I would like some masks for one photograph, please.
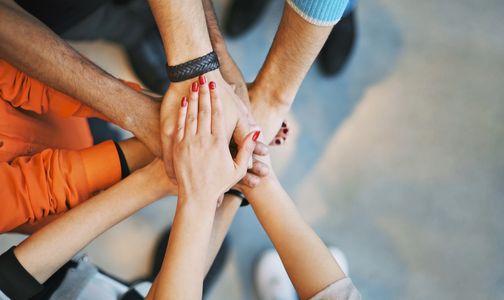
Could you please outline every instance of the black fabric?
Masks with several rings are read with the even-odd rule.
[[[103,4],[110,0],[16,0],[15,2],[28,12],[37,18],[59,35],[92,13]]]
[[[121,178],[123,179],[130,175],[130,170],[127,164],[127,162],[123,152],[121,148],[118,143],[114,141],[115,146],[120,160],[121,170]]]
[[[29,299],[32,300],[45,300],[50,298],[53,294],[60,286],[69,270],[77,267],[78,263],[75,261],[71,260],[64,265],[49,278],[43,285],[43,290],[34,296]]]
[[[144,298],[143,296],[139,294],[137,290],[133,288],[130,288],[121,298],[121,300],[144,300]]]
[[[7,296],[13,300],[20,300],[29,299],[33,296],[42,291],[43,287],[31,274],[29,274],[19,262],[14,253],[14,246],[0,256],[0,290]]]

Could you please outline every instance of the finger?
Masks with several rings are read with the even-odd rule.
[[[187,112],[186,123],[185,136],[192,135],[196,134],[197,130],[197,126],[198,106],[198,95],[199,87],[198,82],[193,82],[191,88],[190,96],[189,98]]]
[[[237,168],[238,176],[243,177],[246,172],[249,160],[251,157],[256,144],[256,142],[260,134],[260,131],[256,131],[248,134],[241,146],[237,154],[235,159],[235,163]]]
[[[199,102],[198,113],[198,133],[211,133],[211,109],[209,87],[206,82],[206,78],[204,75],[200,75],[198,81],[199,79],[199,99],[198,104]]]
[[[175,173],[174,171],[172,155],[173,155],[172,149],[173,141],[173,137],[169,137],[164,135],[161,136],[163,148],[163,160],[166,173],[171,181],[175,184],[177,184]]]
[[[240,183],[245,185],[251,188],[255,188],[260,182],[261,178],[251,173],[247,173],[240,182]]]
[[[258,160],[254,160],[254,162],[252,168],[248,170],[248,174],[249,173],[253,174],[259,177],[264,177],[268,175],[270,170],[268,165]]]
[[[283,144],[284,140],[282,138],[278,137],[273,140],[275,141],[272,141],[270,145],[274,145],[278,146]]]
[[[211,113],[211,131],[213,135],[221,136],[225,136],[225,131],[224,120],[223,116],[222,103],[220,98],[216,87],[217,87],[215,82],[210,82],[209,87],[210,91]]]
[[[179,142],[184,138],[184,134],[186,121],[187,111],[188,102],[186,96],[184,96],[181,101],[181,106],[179,110],[179,114],[177,122],[177,125],[176,130],[177,128],[176,137],[176,141]]]
[[[220,207],[222,203],[224,198],[224,194],[223,194],[218,198],[217,203],[217,207]]]
[[[262,156],[268,155],[269,151],[269,150],[268,146],[261,142],[257,141],[256,146],[255,146],[253,154],[257,155]]]

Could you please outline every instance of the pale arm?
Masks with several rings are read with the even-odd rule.
[[[149,293],[147,299],[202,299],[202,289],[204,277],[206,273],[206,268],[205,263],[207,259],[207,255],[215,212],[215,206],[202,206],[197,203],[192,203],[181,197],[178,201],[177,209],[171,231],[166,254],[160,272],[155,281],[155,284]]]
[[[162,164],[158,161],[135,173],[114,186],[68,212],[38,231],[20,244],[15,250],[16,257],[26,270],[40,283],[44,282],[65,263],[90,242],[105,231],[140,209],[167,194],[176,191],[164,174]]]
[[[258,219],[274,245],[291,280],[301,299],[308,299],[316,294],[331,284],[345,277],[339,266],[324,243],[304,220],[297,210],[295,206],[274,175],[270,176],[254,189],[246,189],[245,193],[251,204]]]

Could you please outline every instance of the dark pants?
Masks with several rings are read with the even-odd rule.
[[[118,4],[111,2],[106,3],[90,15],[60,35],[61,37],[68,40],[96,40],[101,39],[115,42],[122,45],[127,48],[134,47],[136,43],[141,40],[142,36],[151,30],[156,27],[156,23],[146,0],[131,0],[124,4]]]

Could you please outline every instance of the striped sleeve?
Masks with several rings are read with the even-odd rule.
[[[348,4],[349,0],[287,0],[287,3],[302,17],[308,22],[315,25],[324,26],[333,26],[340,20],[343,15]]]

